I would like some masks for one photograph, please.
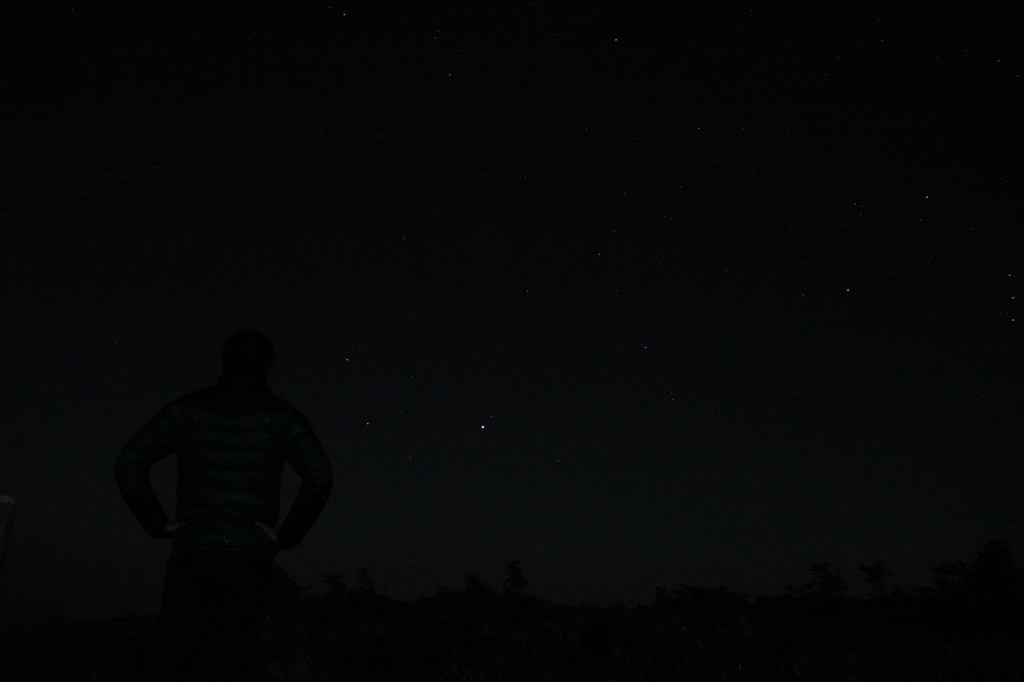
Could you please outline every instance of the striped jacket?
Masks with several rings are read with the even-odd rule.
[[[332,466],[304,415],[274,394],[266,383],[222,375],[215,384],[166,405],[123,449],[115,463],[115,479],[124,500],[150,537],[163,539],[168,520],[148,478],[153,463],[177,452],[177,502],[175,520],[185,524],[169,535],[175,549],[237,551],[268,553],[296,547],[324,508],[333,485]],[[273,528],[279,519],[281,474],[286,461],[301,478],[300,490],[288,514],[277,531],[277,545],[253,522],[259,521]]]

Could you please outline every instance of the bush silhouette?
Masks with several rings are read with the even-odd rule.
[[[464,587],[463,591],[466,597],[473,599],[482,599],[494,596],[494,590],[484,584],[478,576],[474,574],[468,574],[464,580]]]

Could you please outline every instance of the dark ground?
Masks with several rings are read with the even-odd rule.
[[[652,605],[563,605],[524,595],[522,581],[508,581],[500,594],[470,574],[460,590],[439,589],[433,596],[402,602],[376,593],[365,571],[350,589],[335,575],[324,576],[324,593],[315,596],[280,567],[261,655],[259,680],[354,680],[381,682],[396,680],[842,680],[1024,680],[1024,583],[1014,558],[1003,543],[994,542],[978,552],[972,562],[935,567],[933,585],[910,592],[885,588],[883,567],[874,565],[873,597],[850,599],[845,578],[825,563],[812,567],[807,580],[782,596],[753,600],[723,588],[659,589]],[[153,617],[127,613],[113,620],[57,623],[0,632],[0,673],[10,680],[127,680],[140,661],[153,625]]]

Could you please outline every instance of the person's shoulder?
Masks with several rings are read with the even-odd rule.
[[[274,393],[268,386],[264,385],[261,390],[239,393],[219,383],[205,387],[174,400],[164,410],[176,408],[174,407],[195,408],[231,414],[272,413],[308,426],[309,422],[303,413],[291,404]]]
[[[196,409],[230,415],[240,415],[271,411],[275,409],[273,405],[273,395],[269,390],[260,392],[241,392],[219,384],[215,384],[198,390],[181,397],[171,403],[187,410]]]

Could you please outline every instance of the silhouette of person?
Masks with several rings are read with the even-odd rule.
[[[123,498],[146,532],[154,539],[171,538],[173,548],[167,562],[160,609],[144,680],[186,681],[191,671],[199,671],[207,681],[255,680],[257,658],[270,597],[274,552],[296,547],[324,508],[334,483],[331,465],[305,416],[273,393],[266,382],[275,354],[270,340],[259,331],[248,329],[233,334],[224,345],[221,357],[223,372],[215,384],[174,401],[159,412],[123,449],[115,464],[116,481]],[[177,503],[174,523],[169,521],[148,480],[152,464],[177,452]],[[278,526],[281,472],[286,461],[302,479],[299,492],[285,520]]]

